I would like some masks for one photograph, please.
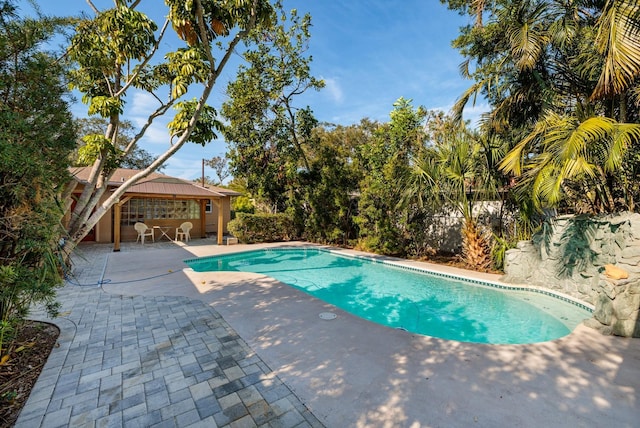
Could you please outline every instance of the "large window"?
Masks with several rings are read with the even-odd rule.
[[[138,222],[143,222],[156,219],[183,219],[187,220],[200,218],[200,207],[198,201],[190,200],[156,199],[132,199],[123,204],[121,211],[121,226],[132,225]]]

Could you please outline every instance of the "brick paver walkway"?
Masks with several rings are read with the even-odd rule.
[[[53,322],[61,328],[58,348],[54,349],[15,426],[32,428],[37,426],[51,428],[63,426],[130,427],[323,427],[320,423],[290,390],[236,333],[215,310],[202,302],[183,297],[123,296],[105,293],[99,285],[82,286],[67,284],[59,293],[58,300],[62,303],[61,316]],[[74,283],[97,284],[104,259],[98,251],[76,262]]]

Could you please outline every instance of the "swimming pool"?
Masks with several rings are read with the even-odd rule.
[[[383,325],[433,337],[468,342],[499,344],[516,344],[542,342],[559,338],[568,334],[583,320],[591,316],[587,307],[547,295],[515,287],[500,289],[498,285],[477,281],[473,282],[359,257],[353,257],[325,250],[304,248],[300,249],[267,249],[184,260],[195,271],[240,271],[264,274],[303,291],[355,315]]]

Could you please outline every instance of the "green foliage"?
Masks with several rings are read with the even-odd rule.
[[[255,13],[256,20],[267,27],[271,26],[273,11],[269,2],[259,1],[255,4],[251,1],[244,0],[216,1],[211,0],[198,2],[191,0],[164,0],[169,8],[169,16],[173,27],[179,37],[191,46],[210,40],[214,40],[220,36],[227,36],[232,28],[237,27],[244,30],[250,28],[252,13]],[[202,21],[206,23],[203,35],[197,16],[202,16]],[[198,10],[199,6],[203,9]]]
[[[502,169],[518,178],[518,184],[523,190],[520,194],[530,194],[537,210],[553,206],[575,212],[599,213],[633,209],[640,194],[633,184],[640,178],[630,162],[636,155],[640,138],[640,79],[640,3],[626,0],[597,1],[583,0],[569,2],[498,0],[485,1],[441,0],[451,8],[476,18],[476,23],[463,28],[454,44],[466,59],[461,66],[462,73],[475,81],[456,106],[457,115],[461,116],[463,107],[481,93],[493,107],[481,124],[486,135],[500,135],[503,140],[513,142],[512,150],[501,164]]]
[[[321,243],[346,245],[357,236],[357,229],[353,219],[357,211],[357,200],[358,184],[362,177],[362,173],[357,164],[351,160],[357,156],[357,148],[367,137],[367,123],[346,127],[340,126],[330,127],[326,125],[316,128],[314,132],[314,147],[309,156],[310,170],[304,177],[306,185],[303,200],[305,211],[304,235],[306,239]]]
[[[42,45],[57,33],[67,22],[62,19],[20,19],[14,13],[11,3],[2,2],[0,10],[0,97],[3,101],[0,105],[0,264],[0,357],[5,354],[15,328],[26,316],[31,305],[39,302],[55,313],[55,288],[61,285],[61,267],[58,255],[58,241],[63,232],[60,227],[62,212],[57,203],[59,184],[68,179],[67,169],[69,156],[75,146],[75,133],[68,107],[65,101],[66,91],[63,79],[63,71],[56,59],[43,51]]]
[[[118,150],[113,145],[109,139],[105,138],[103,134],[88,134],[81,138],[84,144],[77,149],[77,163],[81,165],[91,165],[99,156],[104,155],[108,163],[107,168],[112,170],[118,167]]]
[[[497,235],[493,236],[494,243],[491,254],[493,262],[493,267],[497,270],[504,271],[504,266],[507,251],[516,247],[518,240],[511,238],[511,239],[502,237]]]
[[[273,214],[256,214],[238,213],[235,219],[228,223],[228,230],[243,243],[271,242],[280,241],[288,241],[297,238],[294,222],[291,216],[283,213]]]
[[[428,132],[433,142],[416,157],[411,173],[405,181],[406,187],[403,204],[414,204],[418,206],[425,206],[431,210],[459,214],[462,218],[462,255],[467,265],[473,268],[484,269],[489,267],[492,244],[490,235],[484,231],[478,220],[479,210],[475,208],[481,200],[496,200],[498,195],[497,189],[503,185],[503,177],[495,173],[496,163],[500,158],[502,142],[497,139],[483,139],[479,134],[468,129],[464,123],[458,123],[451,117],[436,116],[428,123]]]
[[[223,125],[217,118],[217,113],[214,107],[206,105],[201,110],[198,120],[189,137],[188,141],[204,146],[209,142],[218,138],[214,130],[223,131]],[[194,99],[189,101],[180,102],[175,105],[175,108],[178,112],[172,121],[167,124],[171,137],[180,136],[189,128],[191,119],[194,115],[198,104],[198,100]]]
[[[414,109],[410,100],[400,98],[393,104],[394,108],[390,114],[391,121],[375,130],[372,138],[358,148],[365,172],[365,174],[360,184],[361,194],[358,203],[358,214],[355,221],[360,231],[360,247],[379,253],[400,255],[404,253],[408,236],[409,221],[414,207],[402,203],[404,191],[403,184],[410,172],[410,161],[423,148],[425,136],[422,125],[428,113],[421,107]]]
[[[310,68],[311,57],[305,55],[309,38],[310,15],[299,17],[294,9],[288,18],[281,9],[280,23],[267,32],[257,31],[252,33],[257,48],[247,50],[243,55],[250,66],[241,66],[236,80],[227,86],[229,100],[223,104],[222,113],[229,123],[223,134],[230,146],[230,167],[234,177],[241,177],[247,180],[247,187],[258,204],[273,212],[284,212],[288,209],[298,210],[301,194],[307,184],[304,176],[310,169],[308,156],[313,144],[311,131],[317,124],[310,107],[302,108],[296,105],[296,98],[308,90],[319,90],[325,84],[311,75]]]
[[[167,56],[168,61],[166,66],[169,73],[173,78],[171,81],[172,90],[171,95],[174,98],[179,98],[185,94],[192,83],[201,83],[206,80],[208,71],[207,62],[208,60],[203,49],[194,47],[189,47],[170,52]]]
[[[232,210],[236,213],[244,213],[253,214],[255,211],[255,207],[251,199],[247,196],[239,196],[233,199],[232,206]]]
[[[122,100],[115,97],[100,96],[96,96],[92,98],[88,111],[89,115],[99,115],[104,118],[107,118],[113,116],[118,115],[123,113],[123,105]]]
[[[623,167],[623,160],[627,159],[629,151],[635,141],[640,141],[640,124],[619,124],[615,120],[604,117],[589,117],[582,121],[575,117],[548,112],[536,125],[530,134],[514,147],[501,163],[503,170],[522,176],[521,185],[531,188],[534,203],[537,207],[556,206],[572,190],[567,187],[579,182],[582,192],[578,198],[589,205],[589,212],[615,212],[618,208],[612,194],[612,183],[616,182],[624,186],[615,173]],[[541,153],[533,157],[529,154],[538,149]]]
[[[109,84],[118,78],[116,74],[119,67],[126,65],[132,60],[143,60],[156,43],[155,32],[158,26],[144,14],[123,5],[102,12],[93,20],[83,20],[78,23],[72,42],[72,47],[68,52],[70,59],[78,64],[79,68],[71,72],[71,88],[79,90],[83,95],[83,101],[89,104],[90,114],[99,114],[103,117],[108,117],[112,114],[122,112],[123,100],[113,92],[114,86]]]

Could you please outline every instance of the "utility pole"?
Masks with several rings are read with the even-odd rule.
[[[202,187],[205,187],[205,176],[204,172],[205,164],[205,160],[203,157],[202,162],[202,178],[201,176]]]

